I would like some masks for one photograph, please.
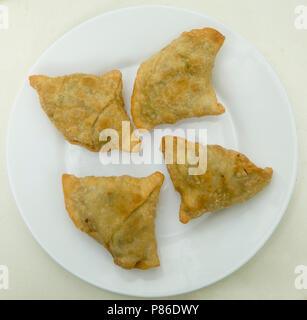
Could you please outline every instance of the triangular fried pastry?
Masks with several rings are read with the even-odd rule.
[[[66,208],[76,227],[89,235],[105,246],[105,247],[112,255],[115,263],[123,268],[128,269],[136,268],[145,269],[156,267],[160,265],[158,256],[154,222],[156,215],[156,206],[158,202],[160,189],[163,183],[164,176],[161,172],[157,172],[147,177],[141,178],[137,178],[126,175],[117,177],[91,177],[78,178],[73,175],[64,174],[62,177],[63,188]]]
[[[211,76],[214,65],[216,55],[224,41],[225,37],[213,28],[205,28],[203,29],[196,29],[182,33],[180,37],[174,40],[166,47],[141,64],[138,70],[134,85],[131,103],[132,105],[131,110],[134,123],[136,127],[149,130],[160,124],[167,123],[171,124],[185,118],[206,116],[207,115],[219,115],[225,112],[224,107],[218,103],[215,92],[211,84]]]
[[[122,77],[121,72],[117,70],[113,70],[101,76],[82,74],[75,74],[53,78],[42,75],[34,75],[29,77],[31,86],[36,89],[39,95],[41,105],[45,112],[56,127],[70,143],[80,145],[87,148],[88,150],[98,152],[107,141],[99,141],[100,132],[104,129],[115,129],[119,136],[118,148],[127,151],[132,151],[139,141],[130,141],[130,147],[122,143],[122,121],[127,121],[128,125],[128,136],[132,134],[133,129],[128,116],[124,108],[124,104],[122,96]]]
[[[196,156],[200,159],[200,150],[205,149],[205,147],[197,143],[192,143],[180,137],[163,137],[161,148],[164,155],[168,160],[167,168],[175,188],[181,195],[180,218],[181,223],[186,223],[208,212],[214,212],[248,200],[254,196],[270,183],[273,172],[271,168],[262,169],[253,164],[246,156],[236,151],[225,149],[218,145],[207,145],[207,151],[201,155],[206,157],[204,169],[201,174],[190,174],[190,169],[198,165],[200,161],[195,165],[190,165],[187,159],[187,151],[192,145]],[[183,150],[179,148],[184,148],[182,154],[185,154],[185,161],[179,162],[177,154]],[[168,138],[173,138],[173,148],[166,143]]]

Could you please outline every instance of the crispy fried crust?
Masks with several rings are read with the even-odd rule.
[[[131,122],[124,108],[124,104],[122,96],[122,77],[121,72],[117,70],[113,70],[100,77],[95,75],[79,74],[75,74],[53,78],[42,75],[34,75],[29,77],[31,86],[38,92],[41,105],[51,121],[70,143],[82,146],[91,151],[98,152],[105,142],[99,140],[99,135],[102,130],[111,128],[117,130],[119,137],[119,148],[128,151],[132,150],[139,141],[131,142],[131,149],[124,148],[122,144],[122,121],[126,121]],[[130,136],[132,133],[132,126],[130,123]]]
[[[160,266],[157,250],[154,222],[156,215],[156,206],[158,202],[159,194],[165,176],[159,172],[157,172],[145,178],[136,178],[126,175],[118,177],[90,177],[78,178],[72,175],[64,174],[62,177],[63,188],[66,208],[75,226],[92,237],[105,246],[108,251],[112,254],[115,264],[127,269],[137,268],[142,269],[147,269]]]
[[[225,37],[213,28],[205,28],[203,29],[196,29],[184,33],[159,52],[141,64],[138,70],[131,101],[131,110],[134,123],[137,128],[141,128],[149,130],[160,124],[167,123],[174,123],[184,118],[195,117],[199,117],[207,115],[218,115],[225,112],[224,107],[218,103],[214,90],[211,84],[211,75],[216,55],[224,41]]]
[[[254,196],[270,183],[274,171],[270,168],[260,169],[254,164],[244,155],[235,151],[225,149],[217,145],[207,145],[207,169],[205,173],[200,175],[189,175],[188,170],[192,166],[187,163],[181,164],[177,164],[177,145],[179,140],[187,141],[178,137],[174,137],[173,143],[174,147],[173,154],[173,164],[167,164],[167,168],[174,186],[177,191],[181,194],[180,219],[181,223],[186,223],[208,212],[213,212],[248,200]],[[162,141],[161,149],[165,158],[167,151],[165,145],[165,136]],[[195,149],[197,154],[200,145],[195,143]]]

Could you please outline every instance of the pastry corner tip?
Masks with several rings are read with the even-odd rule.
[[[226,111],[225,107],[220,103],[218,103],[217,107],[218,105],[218,115],[225,113]]]
[[[268,175],[269,179],[271,179],[273,175],[274,171],[271,167],[266,167],[264,170],[267,175]]]
[[[165,177],[164,174],[159,171],[157,171],[153,173],[152,176],[155,177],[159,185],[162,185],[164,181]]]

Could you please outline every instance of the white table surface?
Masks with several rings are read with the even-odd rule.
[[[34,239],[19,214],[9,186],[6,167],[6,137],[8,122],[14,99],[21,84],[28,71],[43,52],[56,40],[68,30],[86,20],[101,13],[128,6],[151,4],[172,5],[204,13],[223,22],[249,39],[263,54],[274,68],[286,89],[293,107],[296,120],[299,140],[299,164],[297,181],[292,199],[283,219],[275,232],[262,249],[244,266],[227,278],[209,287],[191,293],[169,298],[192,299],[307,299],[307,289],[297,290],[294,285],[295,275],[294,270],[297,265],[307,265],[307,207],[306,203],[307,165],[307,30],[297,30],[294,25],[296,5],[307,4],[306,0],[168,0],[161,1],[126,0],[9,0],[0,2],[9,8],[9,29],[0,31],[0,199],[0,265],[8,266],[10,279],[9,290],[0,290],[0,299],[130,299],[130,297],[110,293],[85,283],[62,268],[50,258]]]

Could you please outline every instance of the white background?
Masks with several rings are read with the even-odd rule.
[[[203,13],[219,20],[245,36],[261,51],[276,71],[287,91],[295,113],[299,139],[299,166],[297,183],[288,210],[274,234],[260,251],[242,268],[227,278],[212,286],[187,294],[176,297],[182,299],[307,299],[307,290],[297,290],[294,286],[294,267],[301,264],[307,265],[307,218],[305,185],[306,181],[307,143],[307,99],[306,94],[307,72],[307,30],[298,30],[294,28],[295,7],[303,4],[307,6],[307,0],[192,0],[158,1],[87,0],[10,0],[0,2],[9,8],[9,30],[0,30],[0,161],[0,265],[8,265],[10,273],[10,290],[0,290],[0,300],[13,298],[24,299],[119,299],[128,297],[110,293],[89,285],[70,274],[53,261],[34,240],[18,212],[8,184],[5,155],[6,151],[6,134],[9,116],[14,99],[21,84],[29,69],[43,52],[47,48],[64,33],[85,20],[104,12],[123,7],[146,4],[163,4],[186,8]]]

